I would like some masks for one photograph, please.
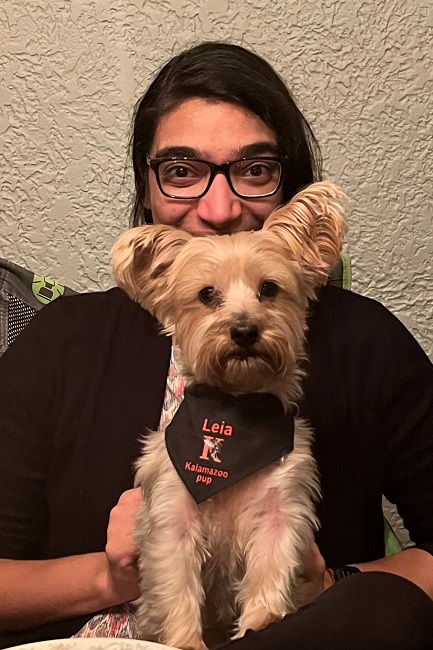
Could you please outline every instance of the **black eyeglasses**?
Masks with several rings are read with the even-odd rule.
[[[147,154],[146,161],[148,166],[154,171],[159,188],[163,195],[175,199],[198,199],[205,195],[218,172],[224,174],[233,193],[240,198],[259,198],[271,196],[277,192],[281,185],[283,174],[283,166],[287,159],[280,157],[268,157],[246,158],[219,164],[197,159],[180,157],[160,158],[153,159]]]

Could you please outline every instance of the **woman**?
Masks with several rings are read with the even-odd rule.
[[[166,377],[170,366],[170,341],[160,335],[153,319],[117,288],[107,292],[62,299],[45,308],[24,331],[0,361],[2,452],[0,463],[0,575],[2,647],[28,641],[74,635],[94,612],[136,599],[138,591],[132,530],[140,496],[133,486],[133,464],[140,451],[140,438],[148,428],[157,428],[164,400],[180,399]],[[433,368],[423,351],[401,324],[378,303],[334,287],[325,287],[310,312],[308,339],[309,371],[300,412],[310,419],[316,434],[315,452],[321,475],[323,498],[319,506],[321,528],[303,574],[315,583],[318,598],[300,612],[232,644],[240,649],[264,647],[365,647],[422,648],[433,636],[433,527]],[[170,224],[197,235],[229,233],[260,228],[269,213],[307,183],[320,179],[320,153],[312,132],[281,80],[263,59],[235,45],[206,43],[184,52],[163,67],[137,106],[131,147],[137,188],[132,225],[148,221]],[[397,503],[417,547],[384,559],[382,493]],[[269,157],[278,170],[274,186],[262,196],[244,194],[239,181],[237,160],[251,158],[255,170]],[[178,180],[190,176],[192,163],[200,181],[197,193],[185,195]],[[351,570],[324,570],[355,562],[361,573],[333,582]]]

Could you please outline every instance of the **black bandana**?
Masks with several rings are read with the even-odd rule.
[[[200,503],[282,457],[293,450],[294,432],[294,419],[292,413],[285,414],[282,403],[275,395],[258,393],[236,396],[224,392],[216,388],[201,384],[185,388],[184,399],[165,433],[166,446],[171,460],[180,477],[196,502]]]

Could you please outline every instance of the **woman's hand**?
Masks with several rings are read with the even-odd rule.
[[[135,546],[133,532],[138,511],[142,504],[143,500],[140,488],[135,488],[126,491],[120,496],[118,504],[111,510],[107,532],[107,540],[105,551],[108,563],[112,589],[119,603],[131,601],[136,599],[140,596],[137,566],[138,552]]]
[[[314,600],[325,590],[334,584],[334,580],[331,574],[326,568],[325,561],[319,550],[318,545],[314,542],[304,557],[304,561],[302,570],[300,576],[306,583],[306,595],[305,604]]]

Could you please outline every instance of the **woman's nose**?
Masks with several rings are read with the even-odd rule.
[[[241,200],[231,190],[227,180],[222,173],[216,175],[207,193],[200,199],[198,199],[197,208],[197,215],[201,220],[205,221],[217,230],[222,230],[228,226],[231,222],[240,218],[242,211],[242,207]]]

